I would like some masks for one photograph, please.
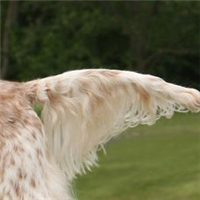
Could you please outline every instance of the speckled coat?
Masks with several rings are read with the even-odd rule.
[[[70,200],[74,199],[71,190],[71,181],[79,174],[83,173],[97,162],[97,150],[102,147],[110,138],[115,136],[122,132],[127,128],[143,124],[151,125],[162,116],[171,117],[174,113],[174,111],[183,112],[191,111],[196,112],[200,112],[200,94],[197,90],[183,87],[168,83],[157,77],[153,76],[140,74],[133,72],[101,69],[97,70],[92,69],[67,72],[63,74],[55,76],[24,83],[20,83],[4,81],[0,81],[0,200]],[[42,122],[34,111],[34,105],[39,104],[43,105]]]

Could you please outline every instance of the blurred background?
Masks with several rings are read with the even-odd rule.
[[[107,68],[126,69],[144,73],[150,73],[161,77],[169,81],[188,86],[199,87],[200,77],[199,56],[200,58],[200,28],[199,24],[200,14],[200,2],[188,1],[183,2],[175,1],[134,1],[124,2],[102,1],[98,2],[76,1],[5,1],[1,3],[1,69],[1,77],[12,80],[27,80],[51,75],[63,72],[69,70],[85,68]]]
[[[161,77],[168,81],[190,87],[200,88],[200,3],[196,1],[121,1],[117,2],[109,1],[94,2],[90,1],[2,1],[1,6],[1,78],[22,81],[53,75],[70,70],[86,68],[105,68],[129,70],[156,75]],[[107,157],[100,151],[100,167],[95,169],[86,176],[79,177],[74,183],[76,187],[74,193],[80,200],[200,200],[200,114],[179,114],[169,121],[165,119],[161,120],[153,127],[141,126],[129,130],[117,140],[111,142],[107,148]]]

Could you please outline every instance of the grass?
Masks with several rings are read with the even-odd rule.
[[[99,162],[100,167],[94,168],[92,173],[79,177],[76,182],[76,192],[78,199],[83,200],[200,200],[200,114],[178,114],[170,120],[162,119],[155,125],[151,127],[145,126],[140,126],[129,130],[122,136],[118,139],[111,142],[107,146],[107,153],[106,157],[101,151]]]

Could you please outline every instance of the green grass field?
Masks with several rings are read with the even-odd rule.
[[[100,152],[99,167],[95,167],[92,172],[90,172],[86,175],[79,177],[75,183],[75,192],[78,199],[83,200],[200,200],[200,114],[177,114],[170,120],[162,119],[155,125],[151,127],[147,126],[142,126],[131,129],[117,139],[110,142],[107,146],[107,156]]]

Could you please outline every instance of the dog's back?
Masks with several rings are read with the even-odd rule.
[[[34,111],[30,97],[27,94],[31,91],[27,91],[25,84],[4,81],[0,81],[0,200],[57,200],[65,198],[65,199],[70,200],[66,191],[66,186],[63,178],[57,169],[54,165],[54,168],[47,148],[46,137],[44,131],[43,125]]]
[[[168,83],[157,77],[135,73],[128,71],[107,70],[103,69],[97,70],[83,70],[68,72],[60,75],[32,81],[25,83],[20,83],[4,81],[0,81],[0,200],[72,200],[70,189],[70,184],[77,174],[83,173],[97,162],[97,150],[101,147],[111,138],[119,134],[129,127],[133,127],[139,124],[146,124],[151,125],[162,116],[170,118],[175,112],[200,111],[200,94],[197,90],[183,87]],[[34,104],[42,104],[43,108],[42,116],[43,123],[34,111]]]

